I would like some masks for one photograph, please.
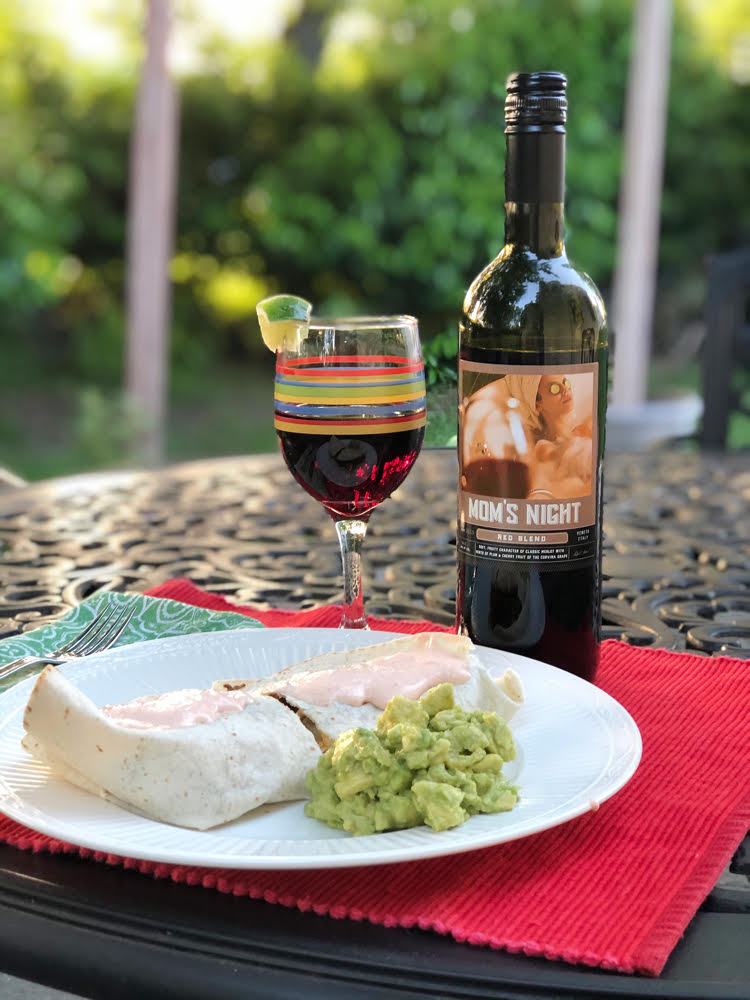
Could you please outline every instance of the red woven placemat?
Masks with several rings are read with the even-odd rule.
[[[562,826],[515,842],[451,857],[386,866],[316,871],[234,871],[175,866],[109,856],[53,840],[0,816],[0,839],[25,849],[74,852],[153,875],[337,917],[403,927],[420,926],[467,942],[626,972],[659,973],[695,911],[713,886],[750,825],[750,703],[746,696],[750,665],[730,657],[709,658],[634,647],[605,641],[597,683],[630,711],[640,729],[644,745],[642,763],[629,785],[599,808]],[[149,593],[218,610],[243,610],[271,627],[336,625],[341,609],[329,607],[301,613],[242,609],[181,579],[163,584]],[[372,627],[392,631],[439,630],[439,626],[372,619]]]

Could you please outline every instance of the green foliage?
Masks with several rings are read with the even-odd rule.
[[[122,351],[122,306],[124,217],[129,113],[132,90],[128,83],[102,80],[94,91],[77,85],[60,52],[49,42],[46,47],[20,27],[19,7],[10,0],[0,12],[0,129],[4,137],[0,152],[0,229],[4,238],[0,254],[0,345],[15,356],[7,376],[30,378],[61,370],[98,378],[101,372],[118,378]]]
[[[727,431],[727,446],[731,449],[747,448],[750,441],[750,369],[746,366],[733,371],[732,390],[739,406],[729,414],[729,421]]]
[[[458,344],[457,330],[450,327],[431,339],[423,343],[423,355],[427,388],[439,385],[457,383],[457,374],[456,359]]]
[[[455,323],[466,286],[502,244],[503,103],[505,77],[513,70],[555,66],[568,74],[570,100],[567,219],[570,254],[606,291],[613,268],[625,88],[634,8],[629,0],[362,0],[308,0],[280,42],[260,50],[210,43],[209,69],[181,82],[180,174],[173,278],[172,384],[185,384],[212,365],[259,365],[263,353],[253,309],[258,298],[284,290],[305,296],[322,312],[361,310],[414,313],[421,320],[429,386],[452,385]],[[124,332],[124,263],[128,153],[138,61],[128,76],[83,76],[52,43],[24,31],[21,0],[7,0],[0,11],[0,309],[5,378],[16,383],[62,373],[108,392],[121,380]],[[747,88],[734,83],[696,35],[687,3],[676,4],[661,237],[660,349],[669,345],[672,332],[702,309],[703,255],[747,242],[750,232],[746,145],[750,122]]]
[[[455,384],[443,383],[427,390],[427,419],[424,446],[429,447],[436,447],[455,446],[457,431],[457,393]]]
[[[425,437],[425,446],[444,446],[454,444],[456,432],[457,380],[456,358],[458,345],[457,327],[452,325],[430,339],[423,340],[423,354],[427,392],[427,425]]]
[[[134,443],[147,428],[143,415],[132,400],[128,400],[121,392],[107,393],[95,386],[88,385],[79,390],[77,414],[74,425],[74,444],[78,467],[85,468],[104,468],[127,464],[134,456]]]

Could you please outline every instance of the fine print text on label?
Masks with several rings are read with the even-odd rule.
[[[510,562],[536,563],[555,566],[592,558],[596,553],[596,537],[593,526],[585,526],[570,532],[537,535],[533,534],[490,531],[485,529],[459,528],[457,543],[458,550],[467,561],[473,563],[483,560],[500,560]]]

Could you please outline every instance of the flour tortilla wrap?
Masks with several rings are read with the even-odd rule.
[[[309,797],[304,782],[306,772],[317,765],[320,753],[314,739],[296,715],[276,699],[257,695],[241,710],[215,720],[181,728],[155,730],[127,728],[110,720],[54,667],[47,667],[37,680],[25,710],[23,746],[62,777],[84,789],[155,820],[201,830],[230,821],[263,804]]]
[[[372,663],[374,669],[381,669],[376,662],[399,653],[412,654],[415,660],[429,652],[443,652],[452,657],[460,656],[469,670],[469,679],[454,686],[456,704],[467,710],[493,711],[506,721],[510,720],[523,702],[523,691],[520,679],[513,670],[508,669],[501,678],[494,680],[479,661],[469,638],[447,633],[419,633],[368,647],[325,653],[289,667],[262,681],[227,680],[215,682],[214,688],[220,690],[251,690],[264,695],[274,695],[296,710],[305,723],[311,726],[320,745],[325,749],[343,732],[358,727],[374,729],[382,709],[372,704],[352,705],[333,700],[327,705],[312,704],[284,688],[291,678],[303,675],[351,670]]]

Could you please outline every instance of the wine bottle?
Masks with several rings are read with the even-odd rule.
[[[508,78],[506,103],[505,244],[499,255],[476,277],[465,296],[459,334],[457,629],[477,644],[529,655],[593,681],[598,663],[601,607],[601,507],[608,350],[604,304],[593,282],[569,262],[564,245],[564,169],[567,104],[565,75],[555,72],[515,73]]]

